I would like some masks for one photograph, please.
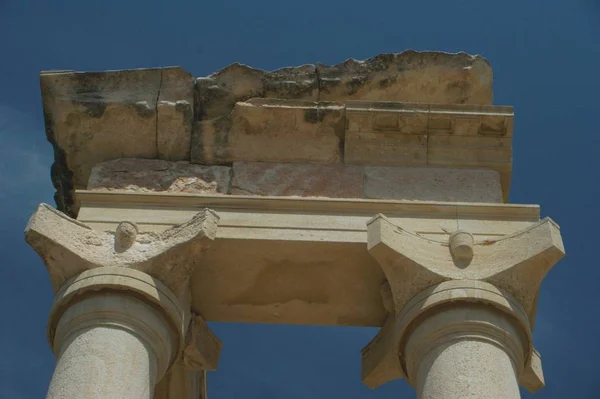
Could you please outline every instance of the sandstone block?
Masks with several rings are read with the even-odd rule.
[[[503,203],[499,172],[492,170],[413,167],[373,167],[365,167],[365,197],[372,199],[389,199],[431,201],[466,202]]]
[[[236,102],[242,102],[252,98],[258,97],[288,99],[296,99],[314,101],[318,101],[318,84],[314,65],[306,65],[295,67],[289,67],[270,72],[253,68],[239,63],[235,63],[207,77],[197,78],[196,87],[198,97],[197,110],[198,119],[211,119],[221,116],[226,116],[231,112]]]
[[[328,165],[322,164],[258,163],[254,162],[234,162],[233,167],[233,176],[231,194],[236,195],[300,196],[305,197],[354,198],[362,198],[363,184],[363,176],[362,167],[339,164]]]
[[[220,166],[205,166],[181,162],[172,162],[161,160],[129,159],[117,159],[96,165],[92,170],[88,185],[88,190],[103,191],[123,190],[138,192],[156,192],[161,191],[172,192],[210,194],[228,194],[230,179],[230,167]]]
[[[338,65],[326,66],[318,63],[316,68],[319,76],[320,100],[331,101],[355,100],[388,101],[436,104],[491,104],[493,78],[491,65],[485,58],[461,53],[453,54],[441,52],[426,52],[407,51],[397,54],[382,54],[363,61],[350,59]]]
[[[100,162],[121,157],[158,158],[177,160],[189,159],[189,144],[191,136],[193,93],[193,78],[180,68],[157,68],[102,72],[80,72],[66,71],[42,72],[40,77],[48,139],[54,145],[56,157],[52,175],[57,192],[57,204],[68,213],[72,204],[71,189],[85,187],[92,167]]]
[[[314,163],[340,163],[342,157],[340,148],[344,134],[344,108],[343,104],[289,100],[262,99],[257,98],[244,102],[237,102],[231,115],[206,121],[195,123],[192,139],[191,161],[195,163],[208,164],[219,164],[237,161]]]

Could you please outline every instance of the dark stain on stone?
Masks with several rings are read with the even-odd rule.
[[[107,107],[104,101],[101,96],[97,95],[93,95],[86,98],[93,98],[90,100],[80,100],[76,99],[72,100],[72,104],[83,106],[85,109],[84,114],[93,118],[101,118],[104,114]]]
[[[350,95],[352,95],[358,92],[368,81],[368,77],[366,76],[353,76],[346,84],[349,96]]]
[[[396,77],[386,77],[388,78],[381,79],[379,82],[379,87],[382,88],[386,88],[396,83]]]
[[[268,82],[268,81],[264,83],[265,91],[265,96],[268,98],[295,99],[300,99],[312,96],[312,92],[316,87],[316,82],[312,81],[274,81]]]
[[[230,94],[227,88],[219,87],[214,79],[204,79],[202,80],[197,80],[195,85],[194,106],[194,113],[197,120],[201,120],[209,113],[210,109],[220,102],[224,101]]]
[[[396,61],[397,55],[395,54],[381,54],[376,56],[369,59],[365,60],[365,64],[368,65],[368,69],[377,72],[383,71],[387,69],[390,65]]]
[[[319,79],[319,90],[322,92],[327,93],[331,92],[334,88],[340,84],[341,84],[341,79],[339,78],[326,78],[324,77]]]
[[[345,148],[345,140],[346,122],[345,113],[346,111],[344,107],[342,110],[335,110],[335,112],[340,113],[342,117],[341,116],[334,126],[334,131],[338,139],[338,143],[340,154],[340,159],[344,160]]]
[[[48,142],[52,145],[54,153],[54,161],[51,167],[50,174],[51,180],[55,190],[54,199],[57,209],[74,218],[77,216],[77,208],[74,203],[73,188],[73,172],[69,169],[65,151],[59,147],[54,130],[54,121],[52,117],[52,113],[46,109],[46,99],[51,99],[53,95],[51,90],[44,83],[43,76],[40,76],[40,87],[44,101],[43,114],[45,125],[45,131]]]
[[[469,97],[469,93],[471,86],[469,82],[465,80],[458,80],[452,82],[447,85],[445,91],[447,95],[457,99],[453,102],[459,104],[464,104],[468,101]]]
[[[190,147],[191,161],[193,163],[206,163],[205,154],[205,150],[203,136],[203,125],[200,123],[193,123],[192,127],[192,131]]]
[[[250,287],[227,303],[229,305],[248,305],[261,306],[287,303],[293,301],[299,301],[310,304],[328,304],[330,288],[327,279],[322,278],[323,270],[327,270],[330,265],[326,261],[308,262],[297,262],[290,260],[281,261],[265,261],[266,265],[258,274]]]
[[[321,122],[323,119],[324,115],[320,115],[319,110],[318,108],[309,108],[304,110],[303,115],[304,113],[304,120],[309,123],[314,124]]]
[[[398,107],[398,103],[396,102],[379,102],[377,103],[378,107],[385,109],[395,109]]]
[[[54,151],[54,161],[50,169],[51,180],[55,189],[54,199],[58,210],[63,212],[71,217],[76,218],[77,214],[77,209],[74,202],[73,187],[73,173],[69,168],[67,164],[67,159],[65,151],[59,147],[58,143],[55,138],[54,129],[54,123],[52,119],[51,114],[44,109],[45,128],[47,139],[52,146]],[[44,91],[43,86],[41,91]]]

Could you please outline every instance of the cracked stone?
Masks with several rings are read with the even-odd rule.
[[[172,162],[161,160],[129,159],[117,159],[98,164],[92,170],[87,188],[96,191],[114,191],[121,190],[137,192],[172,192],[210,194],[227,194],[230,182],[230,167],[222,166],[206,166],[181,162]]]

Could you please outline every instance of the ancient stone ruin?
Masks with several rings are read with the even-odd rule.
[[[538,290],[543,277],[565,253],[558,225],[548,218],[541,220],[539,206],[507,204],[512,170],[513,108],[492,104],[492,68],[485,58],[463,54],[409,51],[398,54],[383,54],[364,61],[349,60],[334,66],[315,64],[265,71],[235,63],[207,77],[195,78],[179,67],[98,72],[50,71],[40,73],[47,136],[56,153],[52,171],[57,209],[42,203],[27,225],[25,237],[47,266],[56,298],[48,324],[48,340],[58,359],[48,398],[95,397],[206,398],[206,370],[217,370],[221,343],[205,322],[218,321],[381,327],[379,334],[362,349],[362,381],[372,388],[402,377],[414,387],[419,398],[519,398],[519,385],[533,392],[544,386],[540,356],[532,344]]]

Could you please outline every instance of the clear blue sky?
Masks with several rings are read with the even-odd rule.
[[[23,241],[23,228],[38,202],[53,203],[49,172],[53,154],[44,134],[38,75],[41,69],[99,70],[178,65],[201,77],[236,61],[267,69],[315,62],[336,63],[350,57],[361,59],[385,52],[399,52],[406,49],[456,51],[482,54],[490,60],[494,69],[495,104],[515,106],[514,167],[510,203],[540,203],[543,216],[552,216],[561,226],[568,256],[549,274],[542,287],[534,341],[543,356],[547,387],[533,397],[544,398],[600,398],[598,363],[600,356],[600,264],[598,260],[600,141],[600,1],[388,1],[198,1],[50,1],[0,0],[0,249],[2,321],[0,325],[0,398],[41,398],[45,394],[55,362],[45,338],[45,326],[52,298],[48,276],[40,259]],[[221,324],[212,326],[224,343],[219,371],[210,374],[209,395],[213,398],[414,398],[411,388],[401,380],[372,391],[360,383],[360,349],[375,333],[375,329]]]

